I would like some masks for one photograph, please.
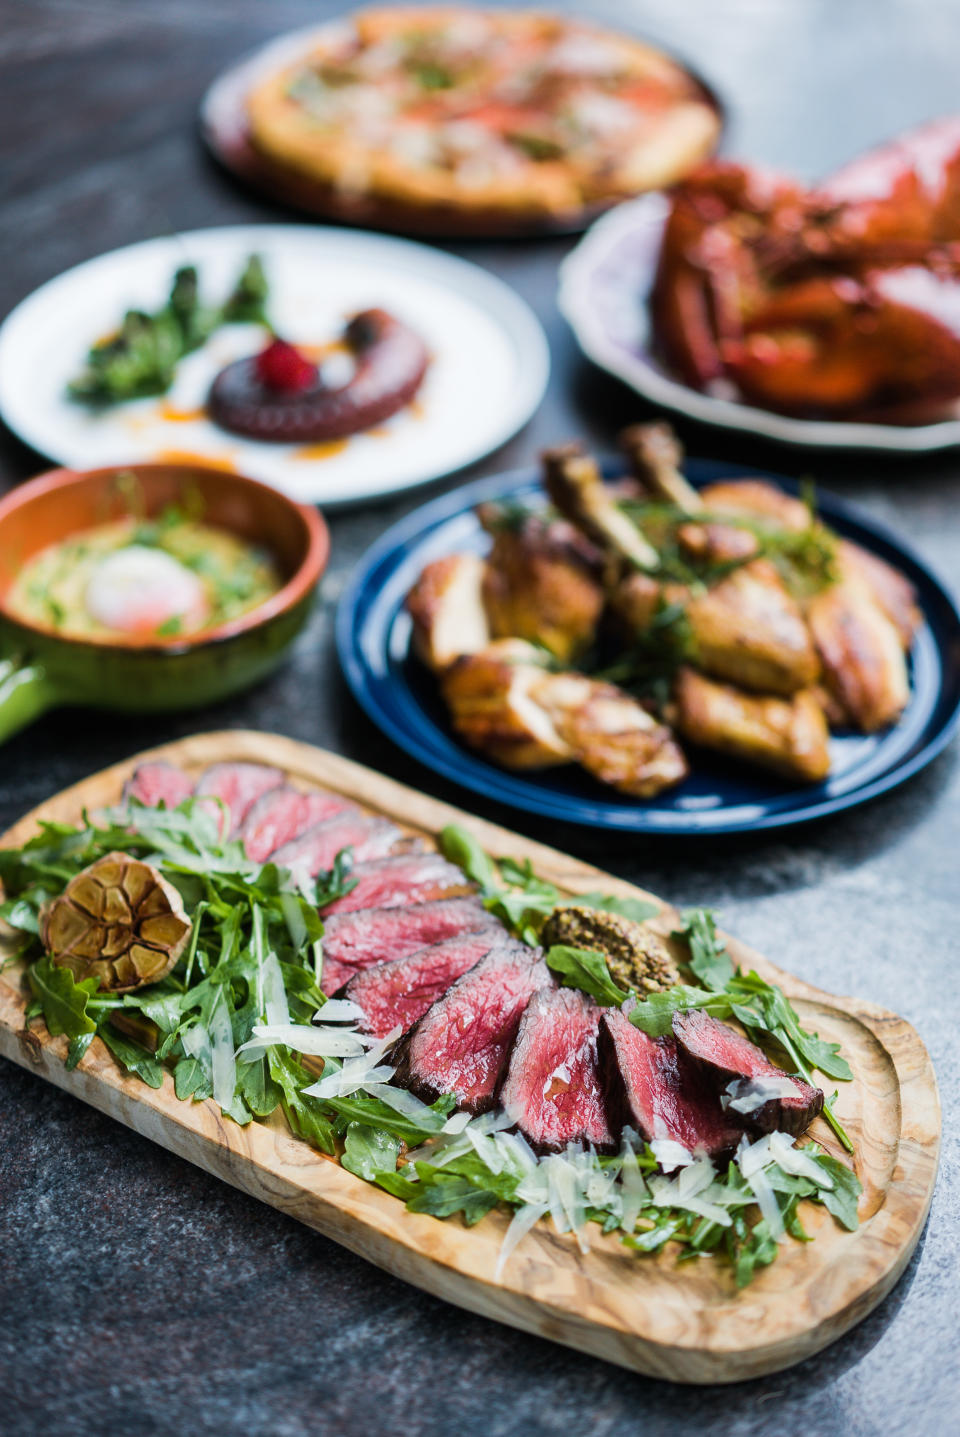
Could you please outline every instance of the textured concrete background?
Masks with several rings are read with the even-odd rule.
[[[895,1007],[917,1026],[936,1062],[945,1108],[943,1167],[927,1233],[900,1286],[872,1317],[817,1359],[786,1374],[730,1388],[687,1389],[645,1380],[441,1305],[194,1169],[8,1064],[0,1071],[0,1430],[9,1433],[335,1433],[628,1434],[752,1437],[756,1434],[917,1434],[953,1430],[960,1397],[956,1308],[960,1067],[956,1054],[958,764],[952,751],[904,790],[856,814],[788,835],[685,848],[565,831],[487,806],[487,815],[569,849],[678,901],[717,905],[728,927],[813,983]],[[0,313],[56,272],[97,252],[172,229],[283,217],[236,186],[206,159],[195,137],[195,110],[203,88],[222,66],[280,29],[314,20],[336,7],[309,0],[3,0],[0,4],[0,144],[4,161]],[[728,149],[813,176],[893,131],[955,107],[960,7],[947,0],[613,0],[579,9],[623,22],[689,55],[730,101]],[[455,802],[473,803],[394,750],[357,711],[339,678],[330,638],[334,600],[356,559],[381,531],[423,496],[336,516],[326,599],[284,673],[236,703],[181,719],[134,722],[64,711],[7,745],[0,757],[0,823],[5,824],[55,790],[132,751],[181,733],[223,726],[261,727],[329,746]],[[684,426],[688,449],[815,477],[899,529],[956,589],[958,456],[923,461],[798,455]],[[556,267],[569,242],[460,246],[524,292],[548,327],[555,370],[546,404],[525,432],[476,474],[529,462],[543,443],[580,433],[603,447],[642,406],[580,360],[553,303]],[[11,483],[41,468],[38,457],[0,438],[0,477]]]

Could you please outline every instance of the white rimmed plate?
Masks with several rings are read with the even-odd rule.
[[[649,295],[655,273],[668,202],[662,194],[649,194],[624,204],[597,221],[562,264],[558,303],[586,356],[653,403],[696,420],[806,447],[914,453],[931,452],[960,444],[960,416],[933,424],[908,426],[795,419],[690,388],[671,375],[653,353]]]
[[[253,225],[194,231],[147,241],[99,256],[53,279],[20,303],[0,327],[0,412],[7,425],[32,447],[67,467],[83,468],[180,456],[218,462],[268,482],[299,501],[336,505],[377,497],[440,478],[478,460],[504,443],[529,419],[542,398],[549,372],[549,352],[542,328],[530,309],[508,286],[473,264],[421,244],[365,232],[297,225]],[[223,365],[262,346],[265,332],[256,325],[227,325],[179,365],[174,386],[164,399],[136,400],[96,413],[69,399],[65,391],[91,343],[115,326],[127,308],[155,309],[164,303],[176,266],[196,262],[203,299],[221,303],[250,252],[262,254],[270,283],[269,314],[278,332],[295,343],[321,344],[335,337],[350,312],[382,306],[417,329],[431,349],[431,366],[414,404],[375,430],[317,456],[305,446],[260,443],[229,434],[199,414],[212,379]]]

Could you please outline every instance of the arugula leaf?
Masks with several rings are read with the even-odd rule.
[[[156,1089],[161,1088],[164,1072],[164,1068],[154,1055],[122,1036],[105,1023],[99,1030],[99,1036],[105,1044],[126,1070],[136,1074],[150,1087]]]
[[[334,1129],[318,1100],[302,1093],[301,1089],[314,1080],[290,1052],[279,1046],[270,1046],[266,1055],[271,1079],[278,1085],[282,1092],[281,1105],[288,1123],[295,1135],[330,1155],[336,1152]]]
[[[70,1040],[65,1065],[66,1071],[73,1071],[82,1059],[96,1035],[95,1032],[85,1032]]]
[[[599,892],[591,892],[584,894],[579,894],[568,901],[572,904],[594,908],[615,914],[636,922],[643,922],[657,915],[661,910],[659,905],[647,900],[620,897],[613,895],[605,895]]]
[[[425,1180],[419,1163],[416,1168],[422,1179],[406,1206],[410,1212],[423,1212],[443,1219],[461,1211],[466,1224],[471,1227],[481,1220],[500,1200],[497,1192],[489,1188],[479,1188],[466,1177],[440,1169],[431,1169],[425,1164],[429,1180]]]
[[[545,959],[548,966],[555,972],[560,974],[565,985],[576,988],[588,993],[603,1005],[619,1007],[627,997],[627,993],[616,985],[610,974],[605,955],[598,951],[580,949],[565,945],[553,945],[546,952]]]
[[[815,1162],[824,1169],[833,1182],[833,1189],[821,1188],[816,1197],[845,1229],[855,1231],[858,1227],[858,1201],[863,1189],[859,1179],[851,1169],[831,1155],[821,1152],[811,1152]]]
[[[271,1114],[282,1101],[284,1095],[282,1087],[271,1077],[266,1057],[260,1057],[254,1061],[237,1065],[237,1086],[240,1096],[253,1115],[258,1118],[265,1118]]]
[[[484,894],[495,893],[499,887],[493,862],[477,839],[465,829],[458,825],[447,825],[439,835],[439,847],[446,858],[461,868],[470,880],[476,882]]]
[[[96,1023],[86,1010],[89,999],[95,994],[99,986],[97,978],[88,978],[76,983],[70,970],[65,967],[54,964],[49,955],[45,955],[30,967],[28,975],[32,992],[41,1005],[45,1022],[50,1033],[54,1036],[65,1034],[72,1039],[96,1031]]]
[[[713,915],[709,910],[698,908],[686,910],[683,914],[683,926],[675,936],[687,940],[691,955],[689,967],[702,986],[714,992],[722,992],[734,977],[734,966],[722,940],[717,935]]]
[[[678,984],[670,989],[652,993],[645,999],[637,1002],[626,1011],[631,1022],[651,1037],[660,1037],[672,1033],[672,1020],[674,1013],[696,1008],[705,1010],[720,1019],[730,1016],[731,1006],[729,998],[724,994],[711,993],[707,990]]]
[[[356,1175],[369,1181],[375,1180],[379,1174],[395,1172],[401,1146],[400,1140],[380,1128],[365,1123],[351,1122],[346,1129],[344,1149],[341,1159],[342,1165]]]
[[[212,1095],[212,1087],[202,1063],[196,1057],[186,1057],[179,1061],[174,1070],[174,1085],[177,1098],[183,1100],[194,1097],[198,1100]]]

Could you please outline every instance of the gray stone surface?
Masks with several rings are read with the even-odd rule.
[[[816,1360],[765,1381],[700,1391],[651,1382],[444,1306],[219,1183],[9,1064],[0,1068],[0,1424],[5,1433],[328,1433],[629,1434],[724,1437],[803,1433],[890,1437],[955,1430],[960,1393],[956,1305],[958,1253],[957,867],[960,777],[954,750],[902,791],[855,814],[787,835],[685,848],[555,829],[486,805],[483,812],[644,883],[679,903],[710,902],[735,932],[811,982],[897,1008],[916,1025],[934,1056],[945,1107],[943,1165],[928,1231],[902,1282],[878,1312]],[[6,174],[0,220],[0,313],[58,270],[100,251],[166,230],[279,216],[219,173],[195,142],[194,105],[217,69],[270,34],[334,9],[308,0],[3,0],[0,4],[0,134]],[[579,9],[627,22],[691,56],[730,99],[729,149],[813,175],[899,128],[955,107],[960,8],[946,0],[782,0],[762,5],[753,0],[611,0]],[[177,734],[223,726],[261,727],[332,747],[455,802],[473,803],[400,754],[359,715],[339,677],[330,639],[335,594],[365,546],[419,497],[336,516],[325,601],[284,673],[234,704],[180,719],[130,722],[99,714],[56,713],[7,746],[0,756],[0,820],[4,825],[53,791],[132,751]],[[919,461],[794,454],[685,425],[689,450],[815,476],[901,530],[948,583],[957,588],[958,455]],[[582,362],[553,306],[556,266],[569,242],[460,246],[527,294],[549,330],[555,373],[545,405],[525,432],[475,473],[528,462],[542,443],[579,432],[604,445],[642,406]],[[41,465],[8,436],[0,440],[0,476],[13,483]]]

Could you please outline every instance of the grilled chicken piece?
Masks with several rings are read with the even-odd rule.
[[[830,767],[829,736],[825,715],[813,691],[805,688],[788,699],[766,695],[750,695],[728,685],[717,683],[686,667],[679,672],[674,693],[674,720],[680,733],[694,743],[770,769],[787,778],[804,782],[818,782],[827,776]]]
[[[704,594],[692,596],[686,607],[695,645],[698,665],[710,674],[762,693],[789,694],[813,684],[819,673],[817,653],[800,609],[788,592],[773,564],[760,558],[737,569]]]
[[[760,546],[757,537],[749,530],[711,521],[683,523],[677,530],[677,540],[687,557],[708,564],[738,564],[753,558],[758,552]]]
[[[635,797],[648,798],[680,782],[689,772],[687,763],[669,728],[652,717],[643,706],[616,686],[572,674],[545,674],[533,691],[533,697],[547,711],[561,739],[568,744],[577,762],[597,779]]]
[[[632,473],[652,496],[675,505],[683,511],[692,515],[704,511],[703,499],[681,472],[683,450],[671,426],[666,423],[658,422],[632,426],[622,431],[618,443],[629,461]]]
[[[489,643],[482,651],[459,657],[441,677],[441,688],[457,732],[472,746],[510,768],[541,768],[572,761],[572,749],[561,737],[549,716],[533,696],[533,691],[545,674],[540,653],[524,640],[506,638]]]
[[[625,626],[635,635],[644,635],[663,606],[681,604],[690,623],[695,662],[707,673],[758,692],[788,695],[813,684],[820,673],[817,652],[800,608],[790,595],[775,568],[767,560],[757,559],[740,566],[706,592],[694,594],[680,583],[661,584],[647,575],[633,574],[620,581],[611,596],[611,607]]]
[[[807,604],[807,620],[821,659],[825,686],[849,723],[865,732],[873,732],[897,720],[909,700],[909,683],[904,642],[901,632],[876,601],[872,590],[862,577],[848,568],[839,581],[815,595]]]
[[[667,727],[657,721],[636,701],[612,685],[594,681],[575,673],[551,673],[540,664],[537,650],[520,640],[494,641],[480,654],[461,657],[440,681],[456,729],[469,744],[510,768],[538,768],[575,761],[600,780],[636,796],[649,797],[686,776],[686,762]]]
[[[866,584],[874,601],[896,629],[904,646],[909,647],[922,617],[916,601],[916,592],[911,582],[900,572],[874,554],[847,540],[841,540],[839,547],[839,565],[842,573],[854,575]]]
[[[584,453],[580,444],[573,443],[545,450],[543,456],[545,487],[556,508],[611,558],[644,570],[654,568],[658,562],[656,552],[637,527],[619,506],[613,493],[605,484],[595,461]]]
[[[759,526],[801,532],[810,526],[810,511],[802,501],[785,493],[776,486],[764,480],[744,479],[717,482],[704,487],[700,494],[704,507],[711,515],[746,520]]]
[[[493,638],[517,637],[541,644],[562,661],[569,662],[592,643],[605,602],[601,579],[603,563],[600,552],[564,519],[546,520],[537,514],[527,514],[515,521],[499,504],[482,505],[477,515],[494,540],[482,581],[482,598]]]
[[[419,656],[434,671],[442,671],[461,655],[476,652],[487,644],[491,636],[483,602],[484,560],[471,552],[442,557],[427,565],[407,596],[406,605],[413,621],[413,644]]]

